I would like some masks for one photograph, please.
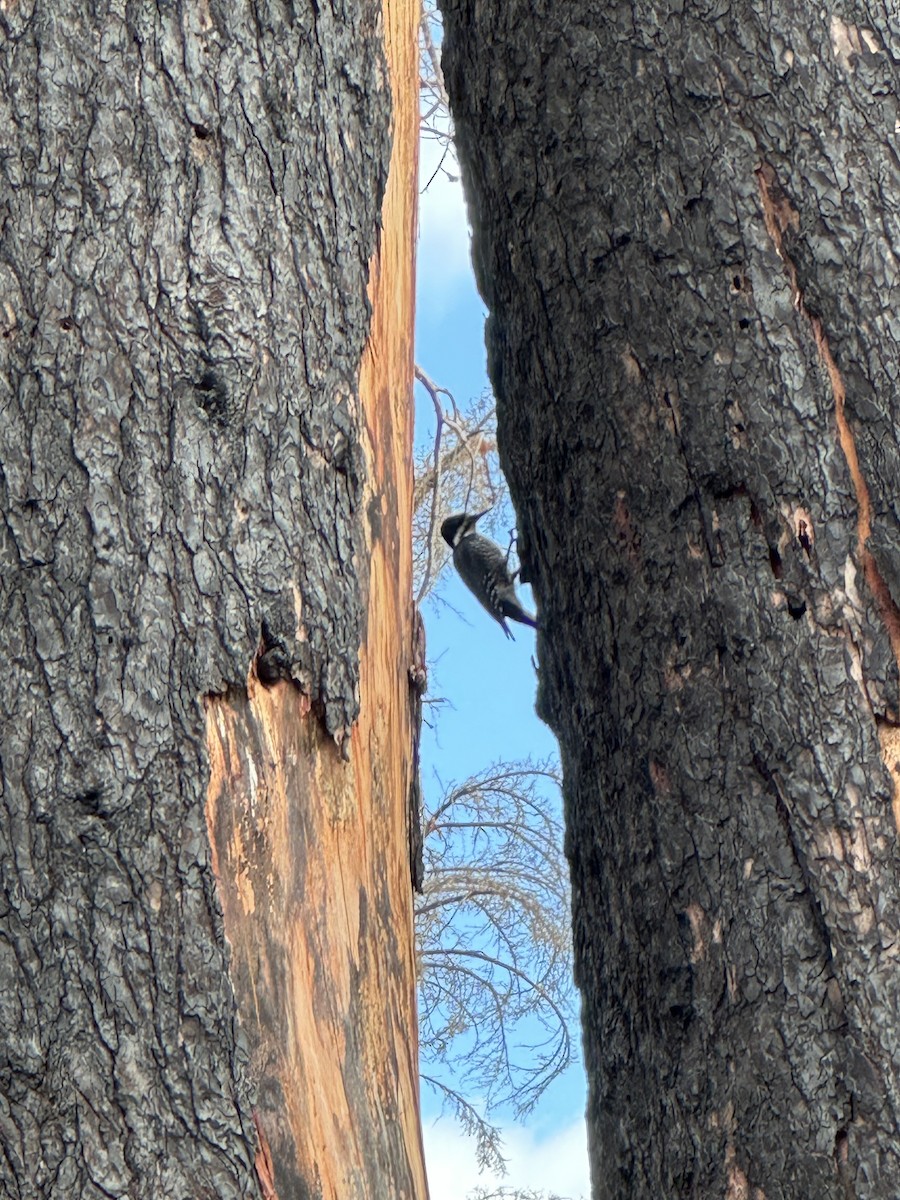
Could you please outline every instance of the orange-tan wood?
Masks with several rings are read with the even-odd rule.
[[[393,146],[379,251],[371,265],[372,329],[360,376],[370,482],[366,501],[369,560],[360,576],[368,577],[367,624],[360,666],[360,718],[351,732],[349,762],[327,736],[305,697],[289,683],[264,688],[251,673],[246,696],[213,697],[207,701],[207,732],[211,769],[207,815],[241,1021],[250,1045],[257,1086],[258,1180],[265,1200],[310,1194],[330,1200],[384,1197],[427,1200],[420,1131],[411,882],[407,847],[411,731],[408,671],[412,652],[411,569],[411,445],[418,96],[416,0],[385,0],[384,27],[394,101]]]

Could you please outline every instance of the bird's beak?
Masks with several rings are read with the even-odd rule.
[[[471,519],[473,524],[479,520],[484,516],[491,511],[493,506],[489,506],[489,508],[484,510],[481,512],[472,515]]]

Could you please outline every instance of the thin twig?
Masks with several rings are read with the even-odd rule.
[[[422,581],[415,602],[420,605],[430,586],[433,567],[436,523],[439,510],[440,466],[441,442],[443,426],[446,420],[445,414],[439,399],[439,393],[447,394],[456,408],[451,392],[435,384],[418,365],[414,365],[415,377],[422,383],[432,400],[436,415],[436,430],[434,448],[434,474],[428,532],[426,565]]]
[[[433,465],[430,475],[424,475],[416,485],[414,505],[417,511],[430,491],[431,499],[426,547],[427,547],[425,568],[417,596],[417,603],[421,603],[431,587],[435,573],[436,528],[441,511],[441,482],[447,466],[454,468],[460,456],[467,455],[470,462],[469,479],[463,509],[468,510],[477,471],[477,449],[483,445],[483,430],[492,418],[492,410],[483,413],[475,425],[470,427],[460,412],[454,396],[449,390],[435,383],[417,364],[414,369],[415,377],[425,388],[431,398],[436,414],[436,427]],[[456,437],[456,444],[442,458],[444,426],[450,429]],[[446,397],[452,410],[452,415],[441,402],[440,396]],[[496,498],[492,484],[488,476],[492,499]]]
[[[466,430],[462,439],[458,439],[456,445],[443,449],[442,459],[444,475],[452,471],[461,457],[472,454],[471,446],[484,439],[484,430],[493,417],[493,408],[487,410],[477,422]],[[414,488],[414,507],[417,511],[425,497],[432,489],[434,481],[433,471],[429,469],[418,472]]]
[[[439,95],[449,117],[450,105],[442,70],[440,55],[434,42],[431,29],[432,16],[423,8],[420,23],[420,31],[425,52],[430,62],[434,78],[428,82]]]
[[[446,145],[440,161],[425,186],[421,190],[423,193],[427,191],[431,184],[437,176],[440,171],[447,156],[450,152],[450,145]]]

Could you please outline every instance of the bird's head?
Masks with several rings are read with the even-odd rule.
[[[473,532],[479,519],[485,515],[491,509],[487,509],[475,514],[461,513],[453,515],[445,519],[441,526],[441,535],[450,546],[455,548],[465,536]]]

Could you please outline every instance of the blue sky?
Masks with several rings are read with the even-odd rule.
[[[430,669],[429,694],[447,699],[435,718],[436,730],[423,730],[422,779],[426,800],[435,801],[443,784],[461,780],[496,761],[556,755],[555,739],[535,715],[534,633],[516,624],[514,641],[509,641],[450,569],[438,589],[446,604],[427,601],[424,608]],[[483,335],[485,308],[476,291],[469,254],[469,232],[461,186],[440,173],[420,199],[416,341],[417,362],[435,382],[452,392],[461,408],[488,386]],[[509,1173],[503,1185],[545,1189],[573,1198],[590,1196],[584,1126],[585,1083],[579,1063],[550,1087],[524,1127],[513,1125],[510,1113],[492,1118],[503,1127]],[[448,1115],[438,1118],[439,1104],[427,1091],[422,1095],[426,1154],[432,1200],[461,1200],[474,1186],[490,1184],[490,1178],[478,1177],[473,1148]],[[423,389],[416,385],[417,444],[430,443],[434,437],[433,408]],[[434,142],[422,142],[421,180],[429,180],[440,155]]]

